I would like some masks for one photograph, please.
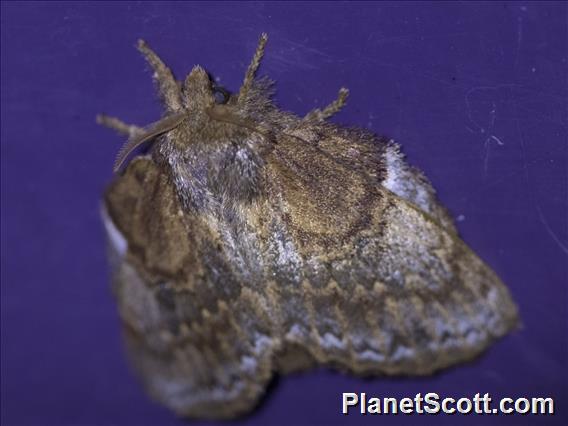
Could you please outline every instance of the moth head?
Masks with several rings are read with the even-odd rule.
[[[226,104],[230,98],[229,92],[223,88],[217,85],[211,77],[201,66],[197,65],[192,70],[187,76],[183,85],[183,91],[182,95],[183,101],[183,106],[189,114],[197,112],[200,110],[204,111],[219,104]]]
[[[154,70],[154,77],[158,86],[158,90],[167,110],[166,115],[162,119],[143,128],[128,125],[115,118],[103,116],[97,116],[97,122],[129,135],[129,139],[120,150],[115,161],[114,169],[116,173],[132,152],[142,144],[161,135],[165,134],[182,125],[188,125],[198,128],[207,121],[219,121],[262,133],[253,123],[238,114],[238,107],[246,104],[250,96],[255,91],[250,89],[254,84],[254,76],[259,66],[267,39],[267,35],[263,33],[260,38],[256,52],[246,72],[243,83],[237,95],[232,96],[224,89],[218,86],[205,70],[199,66],[194,67],[183,83],[176,81],[171,72],[154,51],[150,49],[144,41],[139,40],[138,47]]]

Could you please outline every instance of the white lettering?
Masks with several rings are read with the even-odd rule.
[[[343,414],[348,414],[348,407],[351,406],[357,405],[359,399],[357,394],[353,393],[343,393]]]

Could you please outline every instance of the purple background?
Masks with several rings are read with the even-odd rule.
[[[429,378],[362,380],[322,370],[281,379],[255,414],[241,421],[247,424],[292,423],[296,424],[365,423],[370,424],[433,423],[451,424],[544,423],[567,424],[567,270],[568,248],[567,209],[567,3],[380,3],[292,3],[100,3],[2,3],[1,34],[2,59],[1,110],[2,187],[1,386],[2,424],[185,425],[145,395],[123,358],[117,313],[109,288],[103,231],[98,212],[101,192],[111,178],[112,164],[122,139],[94,123],[95,114],[102,111],[142,125],[158,119],[160,112],[147,66],[134,48],[137,37],[145,38],[180,77],[195,64],[203,65],[229,89],[237,90],[262,30],[271,36],[260,74],[268,74],[278,82],[277,102],[285,109],[301,114],[332,101],[341,85],[351,88],[348,107],[334,120],[368,128],[400,141],[411,162],[426,172],[455,218],[464,240],[503,278],[520,307],[524,328],[497,343],[478,361]],[[488,392],[494,399],[504,396],[555,396],[557,413],[554,417],[500,416],[341,416],[339,399],[343,391],[365,392],[375,396],[407,396],[433,391],[453,398]]]

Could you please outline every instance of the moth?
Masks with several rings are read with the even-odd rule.
[[[348,92],[342,88],[336,101],[301,117],[281,110],[272,102],[272,81],[255,77],[268,37],[263,34],[237,94],[218,86],[204,69],[196,65],[181,83],[143,40],[137,46],[150,64],[165,110],[163,118],[147,127],[134,126],[107,116],[99,116],[99,122],[129,137],[115,164],[116,176],[104,194],[102,214],[108,236],[114,292],[124,329],[127,352],[150,394],[182,416],[201,418],[231,418],[252,411],[273,376],[322,365],[358,375],[424,375],[471,359],[518,325],[518,312],[509,292],[494,272],[460,239],[450,215],[437,199],[433,188],[423,173],[408,165],[397,144],[365,130],[334,125],[327,120],[344,106]],[[127,158],[142,144],[150,145],[146,153]]]

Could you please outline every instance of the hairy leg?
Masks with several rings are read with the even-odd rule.
[[[305,119],[310,120],[322,121],[329,118],[341,110],[346,103],[349,92],[347,88],[340,88],[337,99],[331,103],[321,111],[318,107],[306,114]]]
[[[264,53],[265,47],[268,37],[266,33],[262,33],[256,51],[250,64],[246,72],[244,80],[239,92],[239,101],[246,99],[247,93],[254,79],[255,74],[260,64],[260,62]]]
[[[120,134],[130,137],[135,137],[144,133],[146,131],[141,127],[134,125],[130,125],[117,118],[109,116],[103,114],[99,114],[96,118],[97,123],[106,127],[112,129],[116,131]]]
[[[138,49],[145,57],[148,63],[150,64],[154,71],[154,77],[158,85],[159,92],[167,108],[171,111],[179,111],[182,107],[180,87],[178,83],[175,79],[171,71],[151,48],[142,40],[138,40]]]

